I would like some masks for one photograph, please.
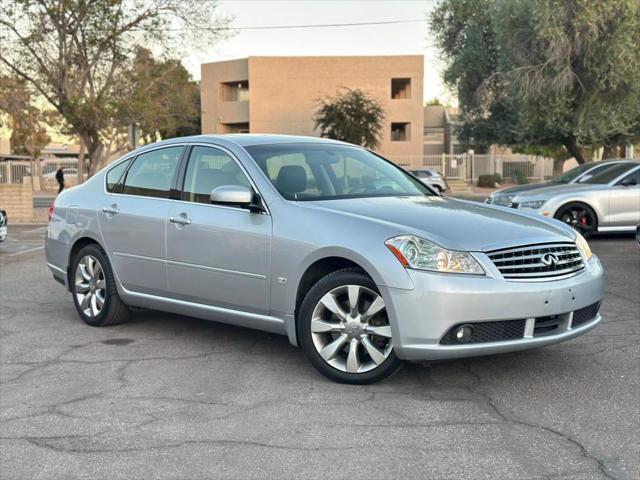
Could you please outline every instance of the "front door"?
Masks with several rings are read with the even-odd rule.
[[[166,295],[167,277],[165,260],[166,250],[165,245],[166,219],[171,207],[172,202],[169,198],[172,183],[176,175],[181,153],[184,147],[179,146],[158,149],[138,155],[122,179],[113,188],[108,181],[107,188],[114,191],[105,197],[105,202],[98,214],[101,229],[108,255],[118,278],[125,289],[138,292],[159,295]]]
[[[185,174],[182,201],[175,201],[167,218],[167,265],[169,289],[174,297],[182,300],[268,315],[270,308],[269,294],[270,250],[272,229],[271,218],[268,214],[254,213],[239,207],[215,205],[210,204],[210,193],[214,188],[225,185],[240,185],[253,188],[241,167],[231,155],[220,149],[204,146],[193,146]]]

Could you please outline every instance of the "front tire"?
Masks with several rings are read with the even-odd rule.
[[[300,343],[305,354],[315,368],[327,377],[337,382],[355,384],[366,384],[378,382],[392,374],[400,367],[401,363],[393,350],[391,329],[384,302],[374,282],[359,269],[349,268],[331,273],[320,280],[309,290],[302,303],[297,324]]]
[[[593,209],[584,203],[576,202],[572,202],[560,207],[554,216],[554,218],[565,223],[583,235],[583,237],[588,238],[597,231],[597,217]]]
[[[128,308],[120,298],[117,291],[114,275],[107,257],[103,250],[97,244],[91,244],[80,249],[74,259],[70,281],[74,304],[79,315],[86,324],[93,326],[105,326],[118,324],[127,321],[129,316]]]

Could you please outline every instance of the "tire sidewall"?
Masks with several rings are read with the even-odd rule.
[[[307,293],[302,303],[297,324],[299,342],[305,354],[315,368],[328,378],[341,383],[360,384],[368,384],[380,381],[392,374],[398,369],[401,363],[393,350],[382,364],[374,369],[364,373],[354,374],[340,371],[325,362],[317,351],[312,339],[311,328],[311,318],[316,305],[324,295],[335,288],[346,285],[360,285],[380,294],[374,282],[364,274],[354,269],[349,269],[332,273],[319,280]]]
[[[114,294],[117,295],[115,291],[115,282],[109,261],[101,248],[96,245],[87,245],[79,250],[74,259],[71,273],[70,284],[74,304],[77,311],[82,320],[87,324],[93,326],[101,326],[105,324],[114,306]],[[80,260],[89,254],[97,259],[101,266],[105,277],[105,301],[102,309],[98,316],[94,317],[90,317],[84,314],[81,309],[76,296],[75,287],[75,283],[76,273]]]

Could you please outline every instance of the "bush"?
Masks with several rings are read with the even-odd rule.
[[[528,178],[524,173],[519,170],[517,170],[513,173],[512,177],[513,181],[519,185],[528,184]]]
[[[495,188],[494,187],[503,180],[499,174],[486,174],[484,175],[479,175],[477,185],[479,187],[491,188]]]

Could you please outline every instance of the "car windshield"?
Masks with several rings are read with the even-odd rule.
[[[637,163],[619,163],[591,177],[583,182],[581,183],[592,184],[607,184],[628,171],[637,166]]]
[[[299,143],[297,144],[282,144],[258,145],[245,147],[276,188],[286,199],[299,201],[396,196],[427,196],[434,195],[427,187],[390,162],[362,148],[338,145],[326,145]]]
[[[589,163],[580,165],[556,177],[551,178],[550,181],[552,183],[564,184],[568,184],[579,176],[586,171],[593,167],[593,163]]]

